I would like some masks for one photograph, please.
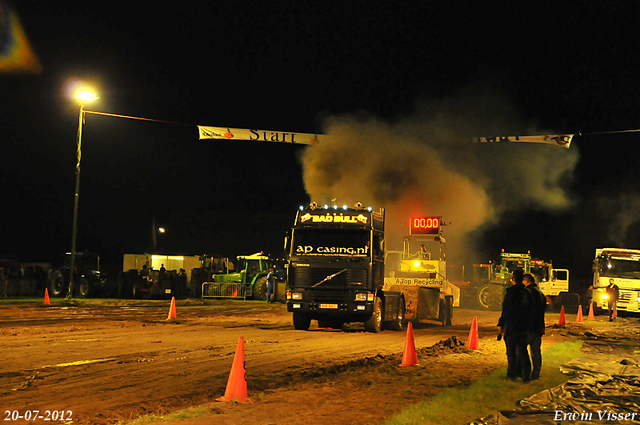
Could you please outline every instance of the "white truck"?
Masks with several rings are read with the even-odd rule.
[[[539,288],[547,298],[547,302],[552,310],[558,305],[560,294],[569,292],[569,269],[555,269],[553,266],[551,261],[547,262],[541,260],[531,259],[530,271],[536,278]]]
[[[608,309],[608,297],[606,288],[612,278],[619,289],[619,298],[617,305],[617,310],[632,312],[636,313],[640,312],[640,250],[617,248],[598,248],[595,253],[595,257],[593,265],[593,290],[592,299],[595,310],[599,312]]]

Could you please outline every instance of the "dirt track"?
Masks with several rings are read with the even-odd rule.
[[[235,301],[177,301],[178,320],[166,321],[169,305],[167,301],[125,301],[103,300],[94,302],[71,302],[53,301],[53,306],[46,307],[38,303],[20,303],[0,304],[0,351],[2,362],[0,373],[0,394],[2,413],[7,410],[72,411],[73,423],[112,423],[150,413],[160,414],[211,402],[224,393],[239,337],[244,337],[249,398],[269,400],[270,391],[317,378],[326,383],[325,376],[339,365],[342,372],[365,362],[393,358],[395,363],[400,359],[405,344],[405,333],[387,331],[373,335],[354,325],[344,331],[312,328],[309,332],[295,331],[285,305]],[[454,335],[466,341],[473,316],[478,316],[481,337],[493,342],[498,313],[456,309],[452,327],[446,328],[436,325],[419,325],[413,330],[418,351]],[[462,370],[468,364],[468,373],[461,372],[460,382],[475,379],[480,375],[504,359],[503,347],[497,345],[493,358],[476,359],[474,364],[441,362],[434,374],[456,367]],[[394,404],[375,416],[377,421],[402,407]],[[303,419],[289,423],[316,423]],[[323,385],[318,391],[328,391]]]

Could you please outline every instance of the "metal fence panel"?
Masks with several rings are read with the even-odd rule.
[[[241,283],[229,283],[207,282],[202,283],[202,298],[235,298],[246,299],[245,285]]]

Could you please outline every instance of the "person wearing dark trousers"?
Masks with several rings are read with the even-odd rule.
[[[614,284],[614,279],[610,279],[609,284],[606,289],[608,297],[608,308],[609,320],[611,323],[614,319],[613,315],[616,308],[617,302],[619,299],[619,290],[618,286]]]
[[[527,272],[522,279],[528,293],[530,309],[530,320],[527,332],[527,344],[529,347],[531,355],[532,369],[530,380],[539,380],[542,361],[541,350],[541,341],[542,337],[545,333],[546,296],[540,290],[535,280],[535,276]]]
[[[266,285],[266,300],[269,304],[271,301],[271,297],[274,291],[275,277],[275,273],[274,268],[270,268],[268,273],[266,277],[267,280]]]
[[[515,380],[519,377],[525,382],[530,381],[531,363],[527,349],[527,331],[530,313],[527,293],[523,281],[524,272],[520,268],[513,271],[511,279],[512,286],[507,289],[502,306],[502,314],[497,325],[500,329],[500,335],[503,335],[505,343],[508,363],[507,370],[507,379]]]

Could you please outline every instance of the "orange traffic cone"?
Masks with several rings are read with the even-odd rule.
[[[48,289],[46,288],[45,287],[44,301],[44,305],[51,305],[48,293]]]
[[[561,308],[561,310],[559,324],[561,326],[566,326],[565,315],[565,310],[563,305]]]
[[[412,323],[410,321],[408,324],[402,363],[400,366],[414,366],[418,365],[417,356],[415,349],[415,344],[414,340]]]
[[[593,306],[593,302],[591,302],[590,305],[588,316],[587,320],[594,320],[595,322],[595,318]]]
[[[243,337],[240,337],[235,355],[224,396],[216,399],[218,401],[224,402],[235,401],[243,403],[250,402],[250,399],[247,398],[247,393],[246,370],[245,365],[244,342]]]
[[[611,319],[615,319],[617,316],[617,307],[614,307],[614,311],[611,317]]]
[[[577,316],[576,323],[583,323],[582,305],[579,305]]]
[[[467,345],[468,348],[474,350],[479,350],[478,331],[477,321],[477,317],[475,315],[474,317],[468,338]]]
[[[167,320],[176,319],[177,319],[176,308],[175,301],[175,297],[172,297],[172,299],[169,313],[167,319]]]

